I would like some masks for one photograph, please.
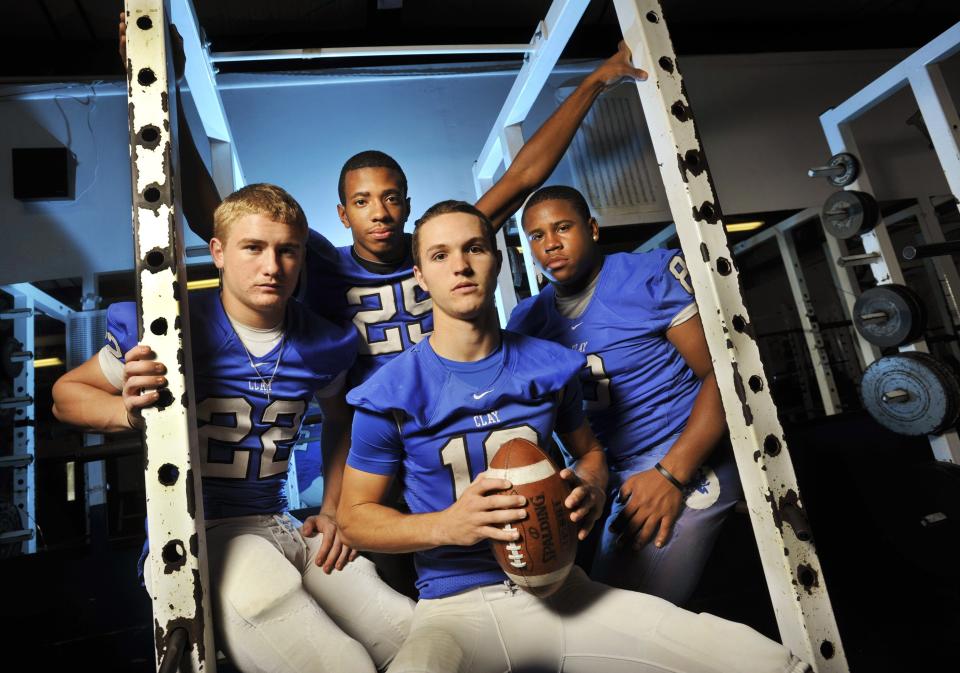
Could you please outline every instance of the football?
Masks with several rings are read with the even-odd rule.
[[[517,438],[504,443],[495,455],[486,473],[489,477],[507,479],[513,487],[500,493],[521,495],[526,498],[527,517],[519,524],[505,524],[504,529],[519,528],[520,538],[512,542],[490,541],[494,554],[501,568],[514,583],[534,595],[545,597],[555,592],[562,584],[571,570],[577,551],[577,525],[570,520],[570,513],[563,504],[571,492],[571,485],[561,478],[554,462],[535,444],[525,439]]]

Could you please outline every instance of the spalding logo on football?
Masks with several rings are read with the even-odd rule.
[[[505,524],[504,529],[519,528],[520,538],[512,542],[491,541],[494,554],[500,566],[511,580],[524,589],[538,596],[547,597],[559,588],[571,570],[577,551],[577,525],[570,520],[570,512],[563,504],[571,491],[571,485],[562,479],[552,461],[536,444],[524,439],[516,438],[504,443],[494,457],[486,473],[488,477],[505,479],[511,482],[512,488],[501,493],[523,495],[526,499],[527,518],[517,524]]]

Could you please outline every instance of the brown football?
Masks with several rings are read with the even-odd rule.
[[[523,495],[527,499],[527,517],[518,524],[506,524],[504,528],[520,528],[520,538],[513,542],[490,541],[493,551],[500,566],[511,580],[527,591],[541,597],[549,596],[560,587],[572,568],[577,550],[577,527],[563,503],[572,490],[570,484],[562,479],[552,460],[535,444],[525,439],[517,438],[504,443],[493,458],[486,473],[489,477],[507,479],[513,487],[500,493]]]

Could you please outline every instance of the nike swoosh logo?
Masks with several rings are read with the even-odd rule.
[[[493,392],[493,389],[491,389],[480,393],[474,393],[473,396],[474,399],[477,400],[481,399],[487,395]]]
[[[584,323],[582,321],[570,327],[571,331],[575,330]]]

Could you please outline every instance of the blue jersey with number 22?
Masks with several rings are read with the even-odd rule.
[[[289,301],[284,322],[285,339],[264,356],[250,358],[225,314],[218,291],[190,294],[191,344],[205,515],[206,519],[284,512],[287,508],[285,483],[289,458],[310,398],[352,364],[356,350],[356,336],[352,330],[329,323],[295,301]],[[118,358],[137,344],[136,304],[126,302],[110,305],[107,314],[107,344]]]

